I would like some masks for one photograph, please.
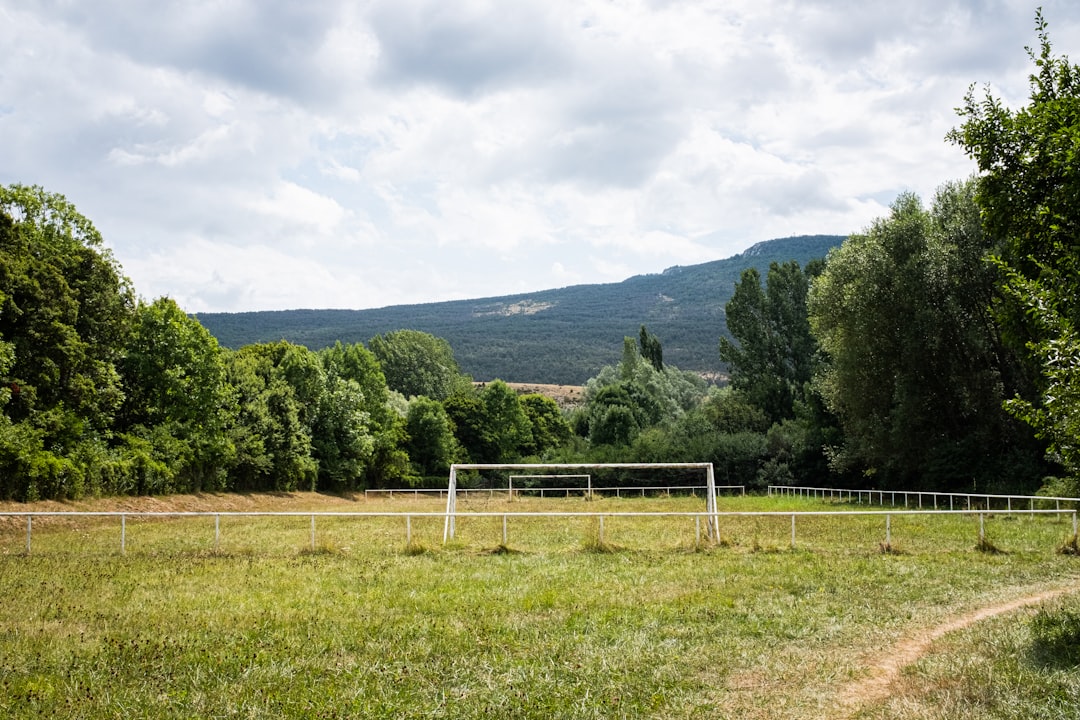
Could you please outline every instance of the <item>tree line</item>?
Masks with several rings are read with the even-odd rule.
[[[519,396],[504,382],[476,383],[462,372],[447,341],[407,328],[315,351],[283,340],[224,349],[204,327],[169,298],[141,300],[91,223],[61,196],[38,187],[0,186],[0,497],[27,500],[103,494],[306,489],[343,492],[369,487],[444,482],[451,462],[712,461],[720,484],[808,483],[883,488],[1079,494],[1080,460],[1080,199],[1080,69],[1054,53],[1040,13],[1029,104],[1013,111],[991,95],[968,92],[951,140],[979,164],[976,177],[944,183],[928,204],[909,192],[897,196],[888,213],[817,261],[772,263],[766,273],[746,269],[726,306],[727,336],[716,347],[731,379],[722,388],[666,363],[661,339],[643,325],[623,342],[622,355],[587,381],[584,405],[565,411],[543,395]]]

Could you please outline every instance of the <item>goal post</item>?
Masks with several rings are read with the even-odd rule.
[[[444,524],[444,544],[454,538],[456,522],[457,471],[468,471],[497,470],[530,472],[541,470],[579,471],[595,469],[616,469],[639,470],[662,469],[698,469],[706,472],[706,509],[707,517],[706,528],[707,536],[714,539],[719,537],[719,521],[717,513],[715,478],[712,463],[602,463],[538,464],[512,463],[508,464],[452,464],[449,473],[446,514]]]

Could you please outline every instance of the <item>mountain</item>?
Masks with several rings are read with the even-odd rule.
[[[714,374],[723,370],[718,356],[718,338],[727,333],[724,309],[743,270],[755,266],[764,277],[771,262],[798,261],[802,266],[843,242],[844,236],[814,235],[764,241],[731,258],[689,266],[674,266],[660,273],[632,277],[620,283],[581,285],[510,296],[358,310],[299,310],[196,314],[197,319],[227,348],[282,339],[316,349],[343,343],[365,342],[376,335],[399,329],[421,330],[448,340],[462,369],[478,380],[502,379],[509,382],[580,384],[620,358],[624,336],[636,337],[642,324],[663,343],[664,362],[684,369]]]

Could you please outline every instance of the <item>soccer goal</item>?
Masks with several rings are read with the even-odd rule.
[[[579,463],[575,464],[452,464],[449,473],[446,514],[444,526],[444,543],[454,538],[457,507],[457,471],[472,471],[499,470],[517,472],[531,472],[548,470],[569,471],[582,471],[599,469],[652,470],[695,469],[704,472],[705,476],[707,521],[706,526],[707,537],[718,538],[719,532],[714,471],[712,463]],[[567,515],[575,514],[568,511]]]

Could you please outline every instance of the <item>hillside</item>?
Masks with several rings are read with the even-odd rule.
[[[720,336],[726,333],[724,308],[743,269],[755,266],[764,275],[770,263],[796,260],[803,265],[844,241],[842,236],[818,235],[764,241],[731,258],[690,266],[676,266],[657,274],[636,276],[619,283],[582,285],[509,296],[360,310],[298,310],[237,313],[199,313],[196,317],[226,347],[283,339],[315,349],[342,343],[366,342],[375,335],[405,328],[426,331],[449,341],[463,370],[481,381],[499,378],[508,381],[577,385],[592,377],[601,367],[619,361],[624,336],[635,336],[643,323],[662,341],[665,361],[687,371],[721,372],[717,347]]]

